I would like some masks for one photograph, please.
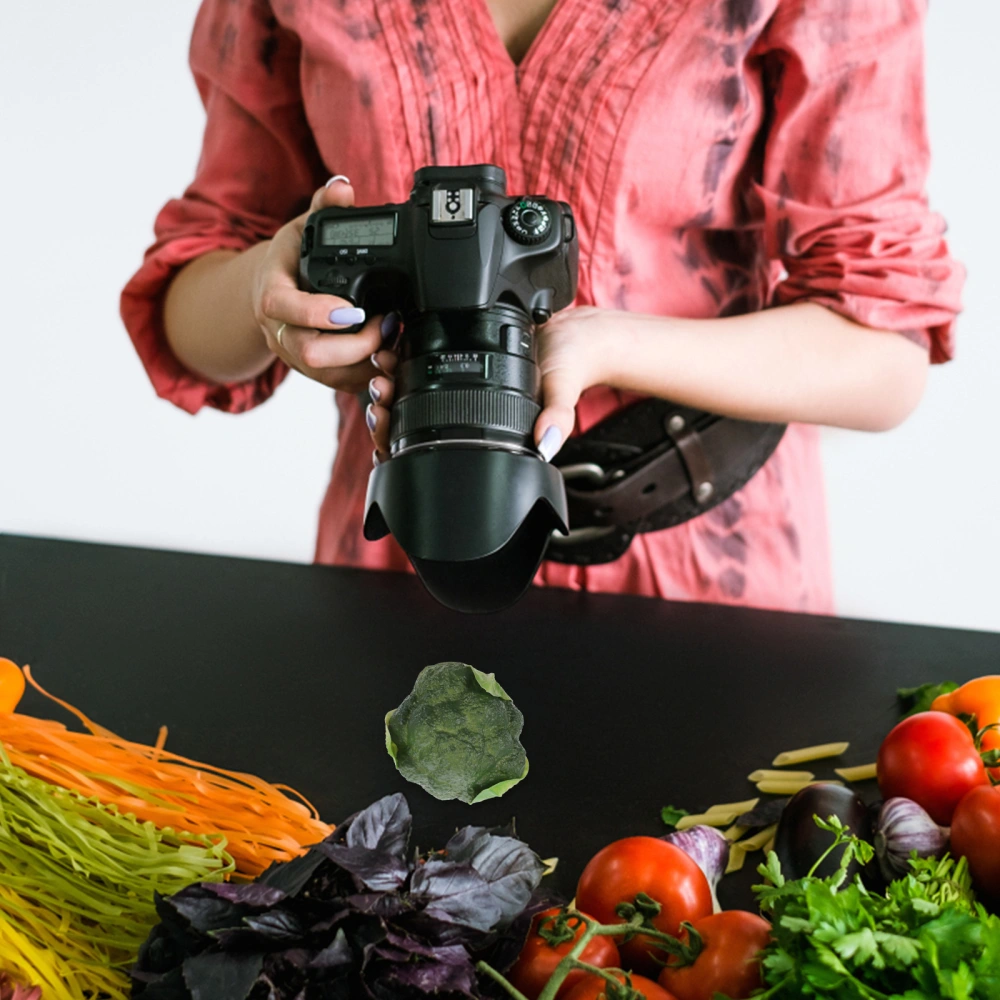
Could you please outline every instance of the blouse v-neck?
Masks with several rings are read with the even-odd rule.
[[[495,43],[492,47],[496,49],[499,60],[508,62],[510,71],[518,82],[525,75],[535,57],[536,52],[545,47],[545,37],[553,23],[561,18],[564,8],[571,6],[573,0],[556,0],[529,44],[525,52],[519,60],[515,60],[505,43],[487,0],[446,0],[466,5],[473,10],[473,14],[484,19],[484,31],[494,36]]]

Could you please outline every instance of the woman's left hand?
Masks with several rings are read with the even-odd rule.
[[[609,332],[624,319],[621,312],[588,306],[563,310],[536,331],[543,409],[535,424],[535,440],[545,460],[551,459],[569,436],[575,424],[575,407],[582,393],[592,386],[604,383],[607,375]],[[374,402],[369,408],[367,419],[379,461],[389,457],[389,409],[392,403],[394,384],[390,373],[373,378],[370,388]]]

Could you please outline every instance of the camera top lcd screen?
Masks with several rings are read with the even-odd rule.
[[[322,226],[321,242],[325,246],[388,246],[394,244],[395,216],[391,215],[357,218],[344,218],[325,221]]]

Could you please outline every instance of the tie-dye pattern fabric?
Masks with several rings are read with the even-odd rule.
[[[191,188],[164,207],[156,222],[157,241],[122,295],[122,315],[158,394],[193,413],[206,404],[237,413],[265,401],[287,372],[277,363],[257,380],[218,387],[183,370],[164,342],[161,311],[164,289],[179,266],[212,248],[247,248],[305,209],[311,192],[334,172],[351,176],[359,205],[405,200],[414,170],[424,164],[497,163],[506,169],[510,192],[540,192],[573,204],[582,248],[578,303],[687,318],[725,316],[803,300],[816,301],[858,322],[924,342],[937,362],[950,358],[963,271],[948,255],[942,219],[929,211],[923,192],[929,157],[923,116],[922,0],[559,0],[520,66],[510,61],[483,0],[204,0],[191,45],[191,66],[208,115],[202,156]],[[745,489],[714,511],[675,529],[638,537],[624,558],[587,568],[544,563],[537,584],[827,613],[833,606],[817,428],[793,425],[775,455]],[[316,557],[319,562],[404,570],[408,563],[392,539],[367,544],[359,530],[372,449],[356,399],[340,396],[339,449],[320,518]],[[577,411],[582,430],[625,401],[624,394],[601,387],[586,393]]]

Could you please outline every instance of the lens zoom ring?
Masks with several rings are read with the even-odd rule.
[[[530,398],[519,394],[488,389],[443,390],[439,389],[420,393],[402,400],[393,407],[391,434],[394,439],[431,428],[466,425],[510,432],[521,435],[530,434],[541,408]]]

